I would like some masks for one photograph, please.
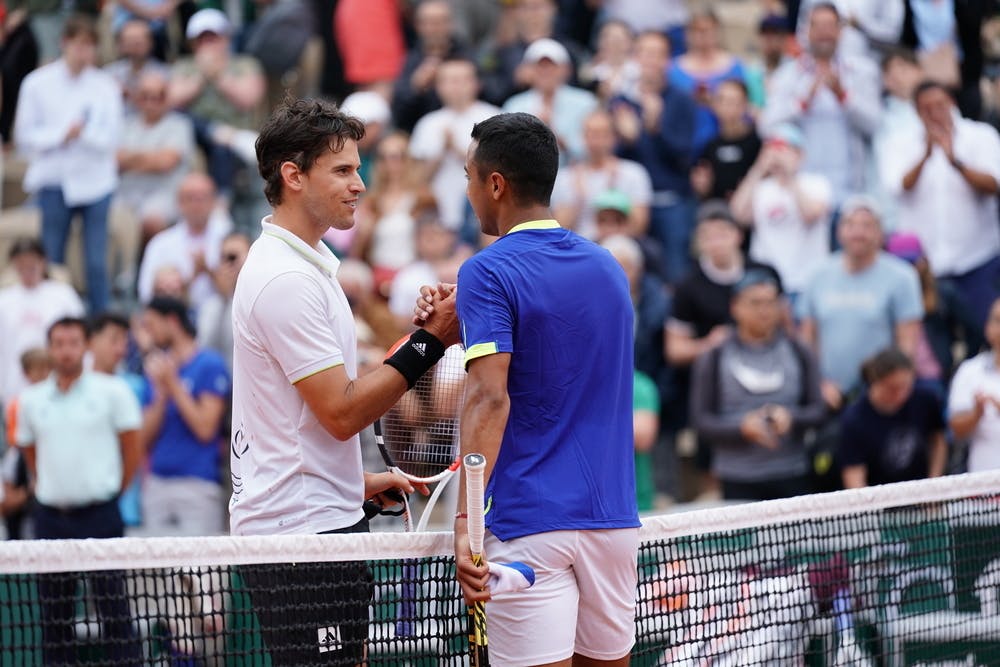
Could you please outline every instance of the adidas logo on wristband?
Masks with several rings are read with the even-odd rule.
[[[412,343],[412,348],[423,357],[426,356],[426,343],[419,342],[421,343]]]

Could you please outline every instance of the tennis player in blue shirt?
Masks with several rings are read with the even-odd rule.
[[[633,314],[625,272],[605,249],[563,228],[554,220],[548,203],[558,166],[558,147],[553,133],[536,117],[522,113],[497,115],[474,126],[467,159],[468,197],[485,234],[500,237],[461,266],[457,289],[457,306],[466,352],[468,378],[461,424],[461,453],[479,451],[487,460],[485,555],[493,562],[523,561],[537,572],[534,587],[515,593],[489,595],[487,567],[475,567],[470,559],[466,516],[460,512],[455,519],[455,546],[459,580],[467,601],[490,600],[487,611],[490,658],[493,665],[626,665],[633,642],[639,520],[635,493],[632,426]],[[434,310],[428,305],[417,308],[418,319]]]

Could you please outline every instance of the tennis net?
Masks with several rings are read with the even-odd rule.
[[[642,531],[633,665],[850,665],[859,667],[1000,665],[1000,471],[783,500],[646,517]],[[369,665],[460,665],[466,663],[466,612],[454,581],[449,533],[373,534],[253,538],[168,538],[0,543],[0,665],[69,664],[240,665],[287,665],[302,662],[294,653],[268,655],[272,643],[303,635],[306,661],[351,646],[351,639],[309,620],[324,601],[342,602],[361,590],[372,599],[363,612]],[[266,615],[278,630],[265,639],[259,620]],[[329,563],[360,562],[368,567],[352,571]]]

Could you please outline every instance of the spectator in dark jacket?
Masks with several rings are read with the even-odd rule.
[[[636,94],[630,97],[620,96],[613,98],[610,104],[619,140],[619,155],[642,164],[649,173],[654,191],[650,219],[650,234],[662,244],[668,280],[673,283],[685,275],[691,263],[689,248],[694,221],[694,199],[688,175],[692,160],[692,142],[696,105],[691,97],[667,84],[665,72],[670,60],[670,44],[666,37],[658,33],[646,32],[636,39],[635,56],[640,66],[640,78]]]
[[[392,103],[393,118],[398,128],[411,134],[419,118],[441,107],[441,101],[435,91],[435,83],[438,67],[443,61],[456,58],[471,59],[472,55],[455,35],[451,8],[447,0],[423,0],[416,8],[414,26],[417,36],[417,43],[407,54],[402,71],[396,81]]]

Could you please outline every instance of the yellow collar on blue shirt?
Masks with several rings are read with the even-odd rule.
[[[559,228],[560,226],[558,222],[554,219],[543,220],[527,221],[519,224],[510,229],[507,234],[513,233],[518,231],[533,230],[548,229]]]

